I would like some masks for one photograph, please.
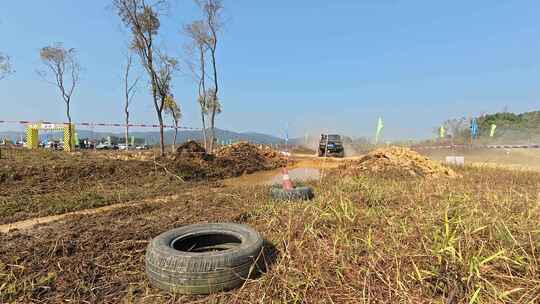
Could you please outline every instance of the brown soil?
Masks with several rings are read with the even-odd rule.
[[[443,166],[416,152],[407,148],[397,147],[386,148],[378,149],[366,155],[357,161],[349,162],[339,167],[340,174],[347,176],[359,175],[365,173],[389,174],[395,176],[417,177],[426,178],[451,177],[459,176],[450,168]]]
[[[177,153],[174,157],[167,165],[173,171],[185,178],[196,179],[219,179],[239,176],[245,174],[250,174],[259,171],[276,169],[286,164],[287,159],[278,152],[268,148],[263,148],[247,143],[238,143],[218,149],[214,155],[206,154],[201,146],[193,142],[186,145],[188,146],[179,148]]]
[[[240,142],[229,146],[225,146],[219,149],[216,153],[216,157],[223,163],[231,164],[231,167],[236,171],[241,171],[245,173],[252,173],[258,171],[273,169],[287,165],[287,158],[275,150],[264,146],[260,147],[255,145],[244,142]]]
[[[185,143],[184,143],[177,148],[175,158],[176,159],[184,157],[193,158],[204,158],[207,154],[205,148],[197,142],[195,141],[189,141]]]

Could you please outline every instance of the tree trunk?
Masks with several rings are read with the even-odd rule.
[[[209,149],[210,153],[212,153],[214,148],[215,134],[215,122],[214,124],[215,118],[215,112],[213,109],[210,124],[210,136]]]
[[[215,119],[217,107],[216,104],[218,101],[218,92],[219,88],[218,85],[216,57],[215,55],[216,51],[216,44],[214,44],[214,46],[211,50],[214,79],[214,94],[213,101],[214,103],[212,107],[211,119],[210,123],[211,133],[210,151],[212,154],[214,145],[215,137]],[[217,44],[217,36],[216,38],[214,34],[214,40]]]
[[[158,117],[160,133],[160,154],[162,157],[165,156],[165,152],[164,135],[164,128],[162,115],[159,111],[158,113]]]
[[[72,138],[73,136],[72,131],[73,133],[72,126],[72,119],[70,113],[70,99],[66,100],[66,112],[68,120],[68,146],[69,152],[72,152],[73,145],[72,144]]]
[[[208,146],[207,142],[208,143],[206,131],[206,122],[204,112],[202,108],[201,107],[201,112],[202,128],[202,132],[204,144],[205,150],[207,150]]]
[[[157,86],[157,79],[156,75],[152,72],[152,95],[156,112],[158,118],[160,133],[160,154],[162,157],[165,156],[164,131],[163,117],[162,115],[164,100],[162,100],[158,101]],[[151,63],[151,60],[148,61]],[[161,103],[161,106],[158,104]]]
[[[176,145],[178,129],[178,125],[179,124],[175,123],[175,131],[173,140],[172,153],[175,153],[176,149]]]
[[[207,137],[206,130],[205,111],[207,111],[206,98],[206,87],[205,82],[206,78],[205,59],[205,53],[203,45],[199,45],[200,57],[201,75],[201,79],[199,85],[199,96],[204,99],[200,105],[201,109],[202,132],[205,150],[208,151],[208,141]]]
[[[129,147],[129,112],[126,106],[125,112],[126,116],[125,117],[125,125],[126,123],[125,130],[125,141],[126,147]]]

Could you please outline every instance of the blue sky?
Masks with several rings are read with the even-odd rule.
[[[238,131],[256,131],[279,135],[288,122],[292,136],[326,131],[358,136],[373,136],[378,116],[385,120],[384,137],[390,139],[432,137],[432,129],[448,117],[465,116],[508,109],[517,112],[540,109],[540,2],[489,0],[466,1],[364,0],[323,1],[319,0],[271,1],[225,0],[227,24],[219,51],[219,65],[224,111],[218,120],[218,127]],[[0,82],[0,119],[64,120],[64,106],[55,88],[43,82],[35,72],[40,68],[39,47],[58,42],[77,49],[83,71],[73,102],[74,121],[122,122],[122,84],[123,55],[129,36],[106,0],[78,1],[67,0],[31,1],[3,1],[0,5],[0,51],[11,55],[16,74]],[[199,17],[192,0],[172,0],[172,10],[163,20],[160,43],[171,54],[182,58],[185,38],[180,33],[181,26]],[[179,72],[174,82],[175,92],[184,113],[184,126],[200,126],[194,82]],[[133,104],[132,120],[138,122],[155,122],[155,116],[146,81],[141,83]],[[21,128],[0,126],[0,130]]]

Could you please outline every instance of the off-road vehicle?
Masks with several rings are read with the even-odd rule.
[[[319,145],[318,153],[319,157],[327,156],[344,157],[344,149],[342,141],[340,135],[330,134],[322,134]]]

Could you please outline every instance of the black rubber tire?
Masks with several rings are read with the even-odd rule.
[[[146,256],[146,273],[153,286],[170,292],[182,294],[209,294],[238,287],[251,275],[257,272],[256,262],[263,249],[263,239],[258,232],[245,225],[228,223],[219,223],[217,224],[196,224],[175,229],[165,232],[153,239],[147,247]],[[200,252],[181,251],[173,248],[178,241],[198,237],[202,240],[210,236],[215,237],[222,236],[223,242],[227,243],[226,239],[233,237],[241,242],[234,247],[220,251]]]
[[[314,194],[312,188],[308,187],[297,187],[292,190],[287,191],[280,188],[282,187],[271,187],[269,196],[274,200],[280,201],[303,200],[310,200],[314,198]]]

